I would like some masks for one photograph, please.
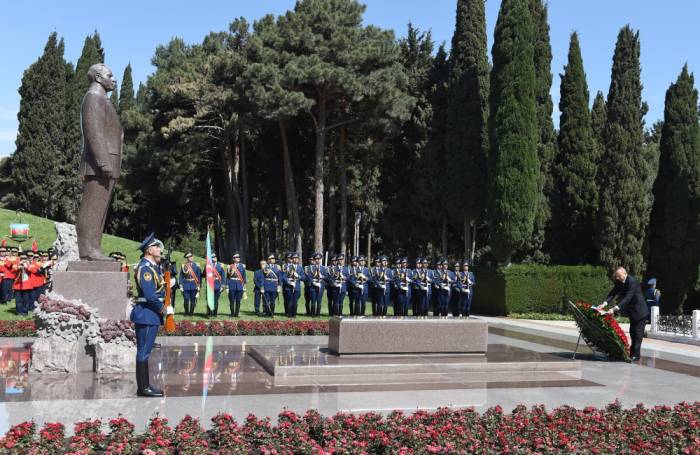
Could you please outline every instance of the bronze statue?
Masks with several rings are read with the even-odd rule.
[[[107,214],[115,183],[121,172],[121,164],[123,133],[116,110],[106,95],[116,88],[116,81],[110,69],[105,64],[96,64],[90,68],[87,75],[90,85],[83,99],[81,109],[81,124],[83,139],[83,151],[79,170],[83,180],[83,192],[76,226],[80,259],[90,261],[113,261],[114,259],[103,255],[101,248],[101,241]]]

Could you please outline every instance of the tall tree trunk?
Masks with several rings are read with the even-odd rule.
[[[336,252],[337,209],[336,200],[337,202],[337,190],[336,181],[337,177],[336,148],[337,144],[332,143],[329,150],[328,189],[328,243],[328,250],[331,252]]]
[[[282,143],[283,164],[285,185],[285,190],[287,209],[287,214],[289,225],[289,232],[291,236],[291,243],[296,250],[300,253],[302,248],[301,244],[299,208],[294,181],[294,177],[288,144],[287,129],[284,120],[279,120],[279,126]]]
[[[445,257],[447,256],[447,216],[443,215],[441,231],[441,242],[442,256]]]
[[[463,222],[464,240],[464,253],[463,258],[466,259],[470,257],[470,250],[472,242],[471,235],[471,222],[466,215]]]
[[[371,251],[374,229],[373,225],[370,225],[368,232],[367,239],[367,264],[370,265],[372,264]]]
[[[347,134],[346,127],[342,125],[340,135],[339,158],[339,165],[337,170],[338,174],[338,180],[340,192],[340,252],[346,255],[347,249],[347,229],[348,225],[347,212],[347,180],[345,156],[347,149]]]
[[[233,250],[238,250],[240,247],[240,211],[241,205],[240,200],[240,196],[237,183],[237,176],[239,161],[239,149],[238,144],[235,138],[235,133],[231,135],[231,130],[228,128],[225,134],[223,146],[220,149],[220,156],[225,175],[224,178],[226,191],[224,199],[226,218],[226,226],[227,240],[224,254],[228,261]]]
[[[239,130],[239,142],[240,146],[239,153],[239,167],[238,172],[241,189],[241,203],[239,212],[240,218],[239,224],[240,232],[240,254],[245,259],[249,250],[249,233],[252,226],[250,221],[249,202],[248,181],[246,159],[247,150],[245,136],[245,130],[241,127]]]
[[[316,121],[316,137],[315,152],[314,175],[315,184],[314,225],[314,249],[318,252],[323,251],[324,206],[324,182],[323,184],[324,172],[323,165],[325,148],[327,115],[326,110],[326,100],[323,96],[318,99],[318,115]]]

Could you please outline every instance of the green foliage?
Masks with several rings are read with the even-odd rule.
[[[465,218],[474,221],[483,219],[486,197],[488,134],[487,130],[488,110],[489,76],[485,12],[485,2],[481,0],[457,0],[456,27],[453,35],[449,62],[450,68],[448,95],[446,140],[449,165],[446,169],[448,179],[456,184],[455,191],[450,191],[446,194],[450,208],[450,217],[459,227]]]
[[[598,206],[597,168],[601,150],[594,137],[589,109],[589,93],[577,33],[572,33],[570,42],[568,62],[561,77],[559,109],[561,113],[558,141],[559,154],[556,166],[556,173],[559,198],[559,217],[566,222],[559,223],[563,254],[560,259],[564,264],[594,263],[597,259],[595,252],[595,224]]]
[[[476,268],[475,273],[477,281],[472,309],[476,313],[494,315],[509,315],[513,313],[550,313],[567,314],[569,301],[586,301],[596,305],[606,296],[612,285],[603,267],[587,266],[551,266],[531,264],[523,264],[497,268],[496,270]]]
[[[66,97],[68,92],[67,81],[69,67],[64,58],[64,42],[53,32],[49,37],[41,57],[24,72],[19,93],[21,98],[18,116],[18,133],[16,143],[16,152],[12,155],[10,176],[15,185],[15,190],[6,201],[9,206],[45,216],[63,216],[64,195],[55,187],[62,184],[65,159],[64,136],[66,125]]]
[[[490,215],[491,244],[494,255],[500,262],[509,263],[514,252],[524,246],[531,237],[541,192],[540,179],[540,165],[537,153],[538,130],[537,125],[536,84],[533,43],[534,39],[533,23],[527,0],[503,0],[495,30],[493,50],[493,69],[491,73],[490,110],[490,151],[489,155]]]
[[[689,73],[686,64],[675,83],[671,84],[666,94],[664,120],[661,132],[659,171],[653,186],[654,203],[651,214],[649,268],[646,275],[657,277],[659,288],[663,290],[662,309],[665,313],[675,313],[683,304],[697,282],[700,263],[700,129],[698,125],[698,93],[694,86],[694,76]]]
[[[556,138],[552,118],[553,104],[550,93],[552,82],[551,66],[552,54],[549,35],[548,12],[546,4],[541,0],[530,0],[530,11],[533,19],[534,35],[534,60],[536,80],[535,93],[537,108],[537,126],[538,130],[537,151],[540,166],[537,209],[531,238],[527,240],[519,255],[527,262],[547,263],[550,259],[550,251],[560,249],[561,238],[554,237],[550,224],[552,216],[552,201],[555,197],[555,185],[552,170],[556,154]],[[550,241],[544,244],[548,236]]]
[[[607,120],[604,133],[605,147],[601,167],[601,197],[599,234],[601,263],[608,269],[624,265],[632,275],[641,275],[645,267],[643,249],[650,211],[647,201],[644,182],[648,180],[648,164],[643,153],[643,117],[647,109],[641,98],[642,86],[640,76],[640,44],[638,32],[634,32],[626,25],[619,33],[613,60],[612,75],[607,104]]]
[[[121,82],[119,93],[119,97],[118,110],[120,114],[131,109],[135,104],[135,98],[132,74],[132,68],[129,62],[125,68]]]

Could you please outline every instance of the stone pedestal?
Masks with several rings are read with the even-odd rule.
[[[118,262],[98,262],[77,261],[68,263],[67,272],[55,272],[54,277],[53,292],[61,295],[67,299],[78,299],[90,306],[99,310],[100,317],[107,319],[123,320],[129,317],[127,313],[128,309],[127,287],[128,273],[120,271],[120,266]]]
[[[436,353],[485,354],[487,349],[488,335],[487,322],[477,319],[456,319],[376,318],[335,318],[329,320],[329,339],[328,348],[337,355],[354,354],[399,354]]]

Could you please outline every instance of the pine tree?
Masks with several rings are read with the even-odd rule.
[[[68,83],[65,102],[66,106],[66,122],[67,122],[64,148],[65,152],[61,173],[63,177],[60,183],[58,191],[62,196],[61,218],[71,221],[77,216],[78,207],[82,185],[78,172],[80,159],[82,152],[82,135],[80,121],[80,111],[83,97],[89,85],[87,74],[90,67],[95,64],[104,62],[104,52],[99,34],[95,31],[94,35],[88,35],[85,40],[81,55],[76,64],[74,72]]]
[[[698,125],[698,93],[694,86],[694,75],[689,73],[686,64],[675,83],[671,84],[666,94],[663,126],[661,131],[659,171],[653,186],[654,201],[650,220],[650,247],[648,276],[657,276],[659,288],[663,291],[662,308],[664,313],[674,313],[680,308],[698,280],[698,269],[700,265],[700,129]]]
[[[49,37],[41,57],[24,72],[19,92],[21,98],[18,116],[18,133],[16,143],[16,150],[11,159],[11,177],[15,187],[14,197],[8,202],[12,206],[45,217],[60,218],[61,195],[56,189],[56,184],[61,182],[60,168],[63,162],[65,125],[66,70],[69,66],[64,59],[64,43],[54,31]]]
[[[589,93],[577,33],[571,35],[567,64],[561,77],[559,109],[561,113],[558,141],[558,154],[556,168],[557,183],[560,202],[560,217],[565,221],[559,224],[561,234],[563,254],[562,261],[567,264],[586,264],[597,260],[595,253],[595,220],[598,204],[598,187],[596,181],[599,148],[594,138],[589,109]]]
[[[465,242],[465,256],[471,247],[469,236],[472,224],[483,219],[486,197],[486,188],[488,136],[487,124],[488,118],[489,70],[484,0],[457,0],[456,27],[453,35],[449,62],[450,68],[447,114],[447,151],[448,155],[447,178],[454,183],[456,190],[448,193],[452,221],[459,226],[464,222]]]
[[[117,87],[115,87],[115,89],[111,92],[110,99],[111,102],[115,109],[115,110],[119,108],[119,92]]]
[[[591,110],[591,125],[594,137],[601,151],[601,153],[605,146],[604,135],[605,126],[607,119],[607,113],[605,97],[602,91],[598,91],[594,100]]]
[[[645,162],[642,147],[644,122],[643,117],[646,112],[646,106],[641,99],[642,86],[640,78],[640,44],[638,32],[634,32],[628,25],[619,32],[613,59],[611,83],[606,104],[607,118],[604,134],[605,148],[601,166],[600,244],[600,259],[602,264],[610,269],[623,265],[633,275],[640,275],[645,267],[643,249],[649,214],[644,183],[648,178],[648,167]]]
[[[524,246],[526,241],[531,237],[541,191],[540,180],[540,165],[537,153],[537,109],[536,104],[533,24],[529,8],[529,0],[504,0],[501,5],[495,32],[493,48],[493,67],[490,80],[490,108],[489,125],[490,147],[489,157],[490,215],[491,245],[494,256],[501,262],[509,263],[513,253]]]
[[[121,113],[130,109],[135,105],[135,99],[132,75],[132,68],[129,62],[124,71],[120,86],[119,95],[118,111]]]
[[[525,260],[537,262],[549,262],[549,250],[557,250],[561,242],[550,238],[550,224],[552,216],[551,206],[554,195],[554,182],[552,170],[556,152],[556,138],[552,118],[553,104],[550,93],[552,82],[551,64],[552,54],[550,43],[547,6],[540,0],[530,0],[530,11],[532,16],[534,31],[534,61],[536,76],[536,83],[537,123],[539,131],[537,149],[540,166],[540,194],[532,237],[526,243],[523,253]],[[553,240],[548,242],[545,248],[545,240]]]

